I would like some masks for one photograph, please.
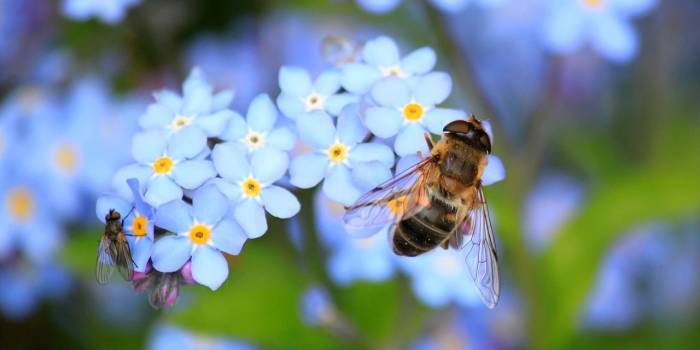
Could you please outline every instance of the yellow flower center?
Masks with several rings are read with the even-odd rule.
[[[376,243],[379,236],[380,235],[375,235],[368,237],[359,239],[355,239],[355,242],[358,247],[366,249],[373,247]]]
[[[337,164],[343,162],[347,157],[347,148],[344,144],[337,143],[328,148],[328,157],[330,161],[334,164]]]
[[[424,112],[424,111],[423,107],[419,104],[414,102],[408,104],[403,108],[403,113],[406,120],[413,122],[421,120]]]
[[[597,9],[601,8],[604,4],[605,0],[581,0],[582,3],[584,7],[591,9]]]
[[[163,156],[154,162],[153,165],[154,172],[157,174],[166,174],[170,173],[172,169],[174,164],[172,159],[166,156]]]
[[[76,149],[73,145],[67,143],[58,146],[55,151],[54,158],[55,162],[57,166],[60,171],[66,174],[74,174],[78,166],[78,153]]]
[[[386,67],[382,69],[382,73],[384,77],[392,76],[401,78],[407,76],[407,75],[398,65],[394,65],[392,66]]]
[[[182,128],[190,124],[192,119],[193,118],[181,115],[176,115],[170,125],[170,129],[174,132],[178,131]]]
[[[321,109],[323,108],[325,100],[325,97],[320,95],[316,93],[313,93],[307,97],[305,103],[307,112],[310,111]]]
[[[248,198],[252,198],[257,197],[260,195],[261,190],[261,186],[259,182],[255,179],[253,178],[249,178],[245,180],[241,183],[241,184],[244,196]]]
[[[20,222],[26,221],[33,216],[35,209],[35,203],[33,195],[29,189],[25,187],[16,187],[18,188],[11,189],[6,196],[5,201],[6,210],[8,211],[9,216]]]
[[[393,213],[393,214],[398,215],[402,214],[405,209],[406,201],[406,196],[401,196],[390,200],[387,204],[388,209]]]
[[[139,236],[145,236],[147,233],[147,229],[148,219],[144,216],[140,214],[137,214],[132,223],[132,231],[134,235]]]
[[[196,224],[190,227],[189,233],[189,237],[191,241],[195,244],[200,245],[206,244],[210,240],[211,234],[211,230],[207,225],[201,224]]]
[[[265,139],[263,135],[257,132],[250,130],[244,139],[244,143],[248,146],[249,149],[253,150],[258,149],[263,147],[265,143]]]

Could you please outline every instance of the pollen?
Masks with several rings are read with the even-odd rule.
[[[189,117],[181,115],[176,115],[169,127],[173,132],[177,132],[178,131],[182,128],[190,124],[192,120],[192,117]]]
[[[390,200],[387,204],[387,206],[390,211],[391,212],[396,215],[399,215],[403,213],[405,209],[406,203],[406,196],[401,196]]]
[[[346,160],[348,151],[346,146],[339,143],[337,143],[328,148],[328,157],[330,161],[334,164],[338,164]]]
[[[422,118],[424,113],[424,109],[419,103],[412,102],[403,107],[403,112],[404,116],[407,121],[414,122],[420,121]]]
[[[243,141],[247,146],[250,150],[255,150],[264,147],[265,143],[265,136],[262,134],[251,130],[248,133],[244,138]]]
[[[316,93],[313,93],[306,97],[305,102],[306,110],[307,112],[315,110],[318,110],[323,108],[325,103],[325,97]]]
[[[605,0],[581,0],[582,3],[584,7],[586,7],[590,9],[597,9],[601,8],[604,4]]]
[[[195,224],[190,227],[189,233],[189,237],[192,242],[197,245],[202,245],[208,243],[210,239],[211,235],[211,230],[209,226],[204,224]]]
[[[140,214],[137,214],[134,220],[133,219],[131,230],[135,236],[144,236],[148,233],[147,232],[148,219],[144,216]]]
[[[35,209],[35,201],[32,193],[27,187],[18,187],[10,190],[5,197],[5,206],[9,216],[20,222],[24,222],[30,219],[34,215]]]
[[[58,146],[55,150],[54,156],[54,160],[56,165],[60,171],[66,174],[74,174],[78,166],[78,152],[76,148],[70,144],[66,143]]]
[[[255,179],[251,177],[241,182],[242,190],[245,197],[250,198],[255,198],[259,196],[261,191],[261,186],[259,182]]]
[[[382,72],[383,76],[387,77],[392,76],[402,78],[407,76],[407,74],[397,65],[393,65],[388,67],[382,68]]]
[[[153,168],[155,173],[158,174],[169,174],[172,170],[174,163],[172,159],[166,156],[163,156],[155,161],[153,164]]]

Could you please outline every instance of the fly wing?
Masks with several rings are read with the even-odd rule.
[[[99,243],[97,255],[96,272],[96,279],[98,283],[103,284],[108,283],[110,279],[113,272],[115,263],[113,257],[113,255],[110,238],[103,236]]]
[[[344,218],[345,226],[349,233],[359,238],[366,232],[373,233],[387,225],[396,223],[402,218],[410,217],[419,211],[427,199],[424,181],[430,177],[429,173],[435,170],[435,157],[429,157],[424,159],[382,184],[373,189],[361,197],[352,205],[346,208]]]
[[[127,281],[133,281],[133,268],[134,264],[131,253],[129,244],[127,240],[122,236],[118,241],[116,245],[116,251],[117,249],[116,258],[116,265],[122,277]]]
[[[500,280],[497,251],[488,208],[483,191],[483,187],[479,185],[477,189],[477,198],[476,202],[469,212],[466,218],[450,241],[450,245],[454,247],[460,247],[466,252],[466,262],[472,278],[486,306],[492,309],[497,304],[500,294]]]

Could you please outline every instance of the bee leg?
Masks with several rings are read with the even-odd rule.
[[[428,146],[429,151],[432,151],[434,144],[430,135],[428,132],[425,132],[424,135],[425,140]]]

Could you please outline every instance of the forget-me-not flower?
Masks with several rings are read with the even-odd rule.
[[[211,181],[230,199],[235,203],[233,210],[234,217],[245,231],[249,238],[256,238],[262,236],[267,230],[267,222],[265,216],[265,211],[278,218],[289,218],[297,214],[300,209],[300,204],[296,197],[285,188],[274,185],[286,173],[289,163],[288,155],[283,152],[268,148],[257,151],[248,159],[247,154],[237,145],[230,142],[215,145],[211,156],[220,178],[216,178]]]
[[[165,131],[159,130],[153,130],[142,132],[134,136],[132,146],[132,155],[138,163],[124,167],[115,175],[114,184],[115,189],[121,194],[131,192],[123,189],[126,185],[125,179],[136,178],[145,190],[144,198],[148,203],[156,208],[165,203],[181,198],[183,194],[183,189],[190,190],[196,189],[207,180],[215,176],[216,172],[211,161],[206,159],[200,159],[199,155],[204,151],[209,150],[206,146],[206,136],[199,128],[185,128],[168,139]]]
[[[63,0],[62,10],[65,16],[73,19],[82,20],[86,20],[92,17],[97,17],[102,21],[109,24],[115,24],[121,21],[124,17],[129,7],[139,4],[142,0]]]
[[[234,97],[233,91],[227,90],[214,94],[212,88],[199,68],[194,68],[182,86],[183,92],[182,96],[170,90],[163,90],[154,94],[156,102],[150,105],[145,114],[141,116],[139,123],[142,128],[147,129],[157,128],[167,130],[172,135],[191,126],[201,129],[209,137],[218,137],[225,130],[228,120],[233,116],[233,112],[227,108]]]
[[[315,152],[300,155],[294,158],[290,167],[290,182],[294,185],[301,188],[311,188],[323,180],[323,191],[330,198],[346,205],[350,205],[366,191],[386,180],[391,176],[390,170],[394,162],[394,155],[390,148],[380,143],[362,143],[368,132],[360,120],[355,103],[345,108],[339,117],[337,127],[333,125],[332,119],[326,114],[320,111],[300,116],[297,122],[301,139]]]
[[[167,325],[161,325],[156,327],[148,342],[147,350],[167,350],[171,349],[192,350],[214,349],[227,350],[255,350],[256,348],[250,344],[232,339],[217,337],[209,337],[193,333],[183,329]]]
[[[164,236],[155,242],[152,259],[155,269],[162,272],[173,272],[181,269],[190,258],[192,259],[192,275],[195,281],[215,291],[228,276],[228,264],[222,252],[233,255],[238,254],[247,238],[238,224],[234,220],[224,217],[228,211],[228,199],[214,186],[205,186],[194,192],[192,199],[192,206],[181,200],[173,201],[164,205],[157,210],[156,217],[156,225],[176,234]]]
[[[657,0],[548,0],[549,10],[543,22],[543,37],[545,46],[554,52],[568,54],[580,48],[585,44],[589,44],[604,57],[612,61],[621,63],[628,62],[637,55],[639,40],[631,22],[632,18],[645,14],[656,5]]]
[[[301,114],[316,111],[324,111],[333,116],[338,115],[344,106],[358,100],[358,96],[347,93],[339,93],[341,86],[341,73],[336,70],[327,70],[323,72],[313,81],[307,71],[302,68],[297,67],[283,66],[279,72],[279,84],[282,92],[277,99],[277,104],[284,115],[292,119],[296,119]]]
[[[249,107],[245,121],[241,116],[236,113],[229,121],[226,131],[222,134],[221,139],[237,143],[248,152],[253,152],[267,147],[281,151],[288,152],[294,147],[296,136],[290,128],[276,125],[278,114],[277,109],[267,94],[261,94],[254,98]]]
[[[420,48],[401,58],[397,44],[391,39],[383,35],[367,42],[362,51],[362,62],[348,64],[342,67],[341,84],[348,91],[355,94],[363,94],[368,92],[376,81],[383,77],[391,76],[403,79],[428,73],[432,70],[436,62],[436,55],[433,49],[428,47]]]
[[[444,12],[451,13],[455,13],[461,11],[471,2],[475,2],[483,6],[493,6],[502,4],[505,0],[431,0],[430,3],[438,9]],[[383,14],[393,11],[401,2],[401,0],[355,0],[365,11],[376,14]]]
[[[397,135],[394,144],[394,148],[397,154],[403,156],[420,151],[427,152],[427,146],[423,136],[427,130],[435,134],[441,134],[445,125],[451,121],[458,119],[465,119],[466,115],[463,111],[436,107],[448,97],[452,86],[452,81],[448,74],[440,72],[433,72],[420,77],[407,81],[394,77],[385,78],[375,84],[371,91],[372,98],[377,102],[378,106],[367,108],[365,118],[365,122],[370,131],[378,137],[387,138]]]

